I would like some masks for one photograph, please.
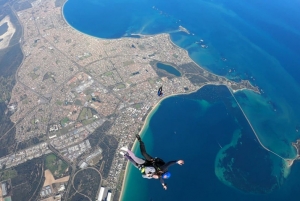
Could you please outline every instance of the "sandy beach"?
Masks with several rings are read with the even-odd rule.
[[[7,23],[8,28],[6,32],[0,36],[0,40],[1,38],[2,40],[0,43],[0,49],[2,49],[7,48],[9,44],[11,39],[13,36],[15,32],[15,28],[11,22],[10,23],[10,18],[11,17],[7,16],[1,20],[0,25],[0,26],[4,24],[5,23]]]
[[[199,90],[206,85],[203,85],[198,89],[194,91],[190,91],[189,93],[183,93],[168,95],[162,98],[159,102],[154,105],[152,109],[148,115],[142,128],[139,134],[142,138],[143,135],[142,135],[146,126],[148,126],[149,120],[150,120],[152,116],[158,108],[158,107],[163,100],[170,97],[178,95],[190,94],[195,92]],[[270,150],[266,147],[263,145],[255,131],[247,117],[242,109],[239,104],[238,104],[245,117],[246,118],[256,137],[261,146],[266,150],[270,152],[284,160],[286,162],[286,166],[288,169],[293,165],[294,159],[295,161],[298,157],[299,159],[299,155],[295,156],[297,157],[293,159],[285,158],[282,157],[276,153]],[[123,181],[122,186],[121,193],[119,199],[119,201],[121,201],[124,191],[124,187],[127,181],[126,180],[128,172],[129,163],[127,163],[126,167]],[[228,86],[228,89],[232,95],[235,100],[235,98],[233,94],[239,90],[233,91],[235,90],[231,90]],[[135,150],[137,144],[137,140],[135,140],[131,150]],[[297,149],[297,153],[298,151],[297,147],[294,143],[293,146]],[[235,101],[238,103],[237,100]]]
[[[160,102],[169,97],[178,95],[189,94],[196,92],[204,86],[208,85],[210,84],[206,84],[202,86],[196,89],[197,90],[190,91],[187,93],[183,93],[167,95],[164,94],[164,97],[159,100],[158,101],[153,107],[149,114],[148,115],[139,134],[140,135],[142,136],[145,129],[148,124],[150,119],[157,109],[160,104]],[[252,129],[258,141],[263,148],[268,151],[279,157],[287,162],[289,168],[293,163],[294,159],[287,159],[274,152],[263,145],[258,136],[247,117],[241,107],[236,100],[236,101],[244,115]],[[122,196],[123,196],[124,186],[125,186],[127,182],[126,178],[128,173],[129,163],[127,163],[125,170],[124,178],[122,184],[119,200],[121,200]],[[117,40],[115,39],[105,39],[96,37],[82,32],[76,29],[69,24],[65,18],[65,17],[63,13],[64,4],[62,7],[62,15],[66,23],[75,30],[81,33],[82,34],[86,35],[102,40]],[[174,43],[171,39],[171,37],[169,33],[168,35],[167,33],[169,42],[178,48],[184,50],[188,55],[188,51],[180,47]],[[239,89],[237,90],[231,89],[229,84],[227,84],[228,91],[229,90],[232,94],[233,98],[235,99],[233,95],[235,93],[245,89]],[[137,141],[135,140],[131,150],[135,150]],[[207,71],[196,63],[195,63],[198,67],[203,69]],[[223,76],[218,76],[223,78],[224,78],[228,80],[227,78]],[[145,37],[149,37],[152,35],[145,35]],[[217,76],[216,74],[209,72],[212,74],[216,76]],[[144,36],[140,34],[139,34],[137,35]],[[153,34],[156,35],[161,35],[159,34]]]
[[[149,120],[150,120],[152,116],[158,108],[158,107],[163,100],[170,97],[180,95],[185,95],[193,93],[197,91],[206,85],[203,85],[198,89],[194,91],[190,91],[189,93],[183,93],[168,95],[163,97],[159,102],[154,105],[152,109],[149,113],[142,128],[139,133],[139,134],[142,138],[143,135],[142,134],[144,131],[146,126],[148,126]],[[128,173],[129,162],[128,164],[128,161],[126,167],[123,181],[122,186],[121,193],[119,199],[119,201],[121,201],[121,199],[123,195],[124,191],[124,187],[127,181],[126,182],[126,178]],[[135,150],[135,149],[137,145],[137,140],[135,140],[133,145],[131,149],[131,150]]]

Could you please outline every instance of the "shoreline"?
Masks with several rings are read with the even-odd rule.
[[[293,164],[294,160],[298,160],[299,156],[298,154],[297,155],[294,159],[289,158],[285,158],[276,153],[264,146],[251,124],[249,120],[238,102],[234,96],[234,94],[240,91],[247,90],[254,91],[252,92],[258,93],[253,90],[245,88],[236,90],[232,89],[229,85],[225,84],[224,84],[228,89],[235,100],[247,121],[254,133],[259,143],[262,147],[263,148],[269,152],[270,152],[279,157],[287,163],[286,167],[290,168]],[[144,135],[142,135],[145,129],[154,113],[157,109],[161,102],[165,99],[173,96],[182,95],[186,94],[187,95],[195,92],[199,90],[203,87],[207,85],[219,85],[217,84],[212,83],[208,83],[201,86],[194,90],[187,93],[183,92],[184,93],[179,93],[168,95],[160,99],[153,107],[147,116],[141,129],[139,133],[138,133],[141,137]],[[191,58],[189,53],[186,49],[182,48],[173,42],[171,38],[171,33],[158,33],[156,34],[131,34],[134,35],[138,35],[142,37],[150,37],[160,35],[167,35],[168,41],[173,45],[178,48],[183,50],[198,67],[204,70],[209,72],[213,75],[224,78],[229,81],[231,80],[227,78],[226,77],[217,75],[213,73],[207,69],[202,67]],[[124,35],[118,38],[103,38],[91,35],[83,32],[70,25],[66,19],[63,12],[65,4],[69,1],[68,0],[64,2],[64,3],[61,7],[61,14],[63,18],[67,25],[71,27],[74,30],[84,35],[92,37],[98,40],[108,41],[111,40],[116,40],[124,39],[128,38]],[[128,182],[126,179],[129,173],[129,163],[127,162],[123,179],[122,186],[120,193],[119,201],[120,201],[124,194],[124,187],[127,182]],[[135,150],[137,144],[137,140],[135,139],[133,144],[131,148],[131,150]],[[292,144],[296,149],[297,153],[298,151],[297,147]]]
[[[153,114],[158,108],[158,107],[162,101],[173,96],[184,95],[188,95],[196,92],[205,86],[210,85],[216,85],[214,84],[206,84],[200,87],[195,90],[191,91],[187,93],[180,93],[168,95],[164,97],[153,106],[152,110],[151,110],[146,118],[142,128],[141,129],[139,133],[139,134],[142,138],[143,135],[141,135],[148,124]],[[274,152],[271,152],[273,151],[267,149],[260,141],[252,126],[249,121],[244,112],[235,98],[233,94],[237,92],[238,91],[231,90],[227,85],[223,85],[227,87],[232,96],[236,101],[240,109],[244,115],[253,131],[261,146],[268,151],[276,155],[281,158],[285,161],[287,162],[290,160],[292,160],[291,165],[294,163],[292,162],[296,159],[285,159]],[[129,174],[129,163],[127,162],[125,170],[123,182],[122,183],[122,187],[120,192],[120,196],[118,200],[118,201],[122,201],[122,198],[124,194],[125,185],[127,181],[126,179],[128,174]],[[135,139],[133,144],[130,150],[134,152],[133,150],[135,149],[137,144],[137,140]],[[289,167],[291,166],[286,165]],[[287,163],[290,164],[290,163],[291,162]]]
[[[153,114],[158,108],[158,107],[162,101],[173,96],[184,95],[188,95],[196,92],[202,88],[207,85],[213,85],[211,84],[205,84],[196,90],[188,92],[189,93],[180,93],[176,94],[168,95],[164,97],[154,105],[152,109],[149,113],[145,120],[145,123],[144,123],[142,128],[139,133],[139,134],[142,138],[143,135],[141,135],[143,132],[145,128],[148,124]],[[124,187],[127,181],[126,182],[126,178],[128,174],[129,163],[127,162],[125,170],[124,178],[122,184],[122,186],[120,194],[119,201],[121,201],[121,199],[123,195],[124,191]],[[130,150],[133,151],[135,148],[137,144],[137,141],[136,138]]]
[[[162,35],[166,35],[169,42],[176,47],[184,51],[189,57],[193,63],[201,69],[202,69],[217,77],[219,77],[223,78],[228,81],[232,81],[224,76],[218,75],[205,68],[201,66],[191,58],[189,52],[185,49],[179,46],[172,41],[171,36],[171,32],[168,33],[164,33],[150,34],[140,34],[142,33],[134,34],[130,34],[133,35],[137,35],[141,37],[142,38],[147,38]],[[118,38],[103,38],[91,35],[83,32],[77,29],[71,25],[69,24],[64,15],[64,14],[63,10],[65,5],[68,1],[69,0],[66,0],[62,6],[61,9],[61,14],[66,24],[74,30],[84,35],[89,36],[95,39],[106,41],[113,40],[117,40],[124,39],[128,38],[128,37],[124,35]],[[233,93],[244,90],[249,90],[259,94],[261,94],[260,92],[256,92],[255,90],[247,88],[243,88],[241,89],[236,89],[238,90],[231,89],[235,92]],[[196,91],[200,89],[200,88],[206,85],[212,84],[214,83],[208,83],[195,90]],[[238,83],[240,83],[244,81],[249,81],[250,84],[252,85],[250,81],[249,80],[240,80],[242,81]],[[174,31],[181,31],[180,28],[177,30]],[[230,86],[226,85],[225,86],[232,88]],[[180,24],[179,27],[182,27]],[[180,72],[177,68],[176,69]],[[216,85],[218,84],[213,84]]]

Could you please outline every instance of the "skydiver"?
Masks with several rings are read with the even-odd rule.
[[[155,168],[155,172],[156,173],[152,174],[152,178],[156,179],[160,179],[160,181],[164,189],[167,190],[167,184],[165,184],[164,179],[168,179],[171,177],[171,173],[168,170],[169,167],[177,163],[178,165],[182,165],[184,164],[184,160],[170,161],[166,163],[161,159],[159,158],[154,158],[147,153],[146,148],[144,143],[139,135],[136,135],[136,137],[140,144],[140,150],[145,159],[145,163],[139,165],[142,165],[142,169],[144,166],[145,168],[149,167],[153,167]]]
[[[163,96],[162,87],[162,85],[158,90],[157,94],[159,95],[157,96],[161,96],[159,97]]]
[[[183,160],[175,161],[171,161],[167,163],[160,167],[156,167],[159,168],[159,171],[157,172],[156,168],[149,163],[149,161],[147,162],[146,160],[136,157],[134,153],[129,150],[125,147],[122,147],[121,150],[126,152],[127,153],[121,152],[119,153],[121,154],[126,158],[137,168],[141,171],[142,175],[143,178],[152,179],[160,179],[160,181],[162,185],[165,190],[167,189],[167,186],[164,180],[170,178],[171,174],[172,173],[168,172],[168,167],[176,163],[180,165],[181,165],[185,162]]]
[[[141,171],[143,179],[144,178],[150,179],[154,178],[157,179],[159,178],[157,174],[156,176],[156,171],[154,167],[150,166],[144,166],[146,165],[145,160],[135,156],[135,154],[126,147],[122,147],[121,150],[126,152],[120,152],[121,156],[122,155],[127,159],[137,168]]]

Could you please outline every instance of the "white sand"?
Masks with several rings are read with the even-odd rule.
[[[0,50],[3,49],[7,48],[10,42],[10,41],[14,34],[16,30],[13,24],[11,23],[10,18],[11,17],[7,16],[1,20],[0,25],[0,26],[4,24],[5,23],[7,23],[8,28],[6,32],[0,36]]]

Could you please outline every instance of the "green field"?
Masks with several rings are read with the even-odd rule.
[[[11,197],[10,196],[5,198],[4,197],[4,201],[11,201]]]
[[[84,126],[90,124],[94,122],[94,117],[93,119],[83,120],[82,123]]]
[[[142,106],[144,106],[140,103],[135,103],[137,104],[133,104],[132,107],[136,109],[141,109]]]
[[[114,73],[110,71],[103,74],[105,76],[112,76],[113,74]]]
[[[78,99],[76,99],[74,103],[76,105],[81,106],[82,104],[80,100]]]
[[[79,121],[81,121],[89,119],[93,117],[92,110],[89,108],[84,107],[80,113],[79,117],[78,118]]]
[[[64,128],[65,126],[69,121],[69,118],[67,117],[66,117],[61,120],[61,124]]]
[[[13,169],[7,169],[5,170],[0,172],[0,181],[4,181],[15,177],[17,176],[17,171]]]
[[[89,87],[85,89],[84,92],[85,95],[89,95],[93,93],[94,90],[91,88]]]
[[[125,84],[119,84],[116,86],[118,89],[122,89],[126,87]]]
[[[58,100],[57,99],[55,103],[60,106],[64,103],[62,102],[64,101]]]
[[[53,175],[57,178],[61,177],[63,176],[65,172],[68,167],[68,165],[67,163],[63,161],[55,155],[54,154],[50,154],[46,156],[45,161],[45,165],[46,169],[49,169]]]

